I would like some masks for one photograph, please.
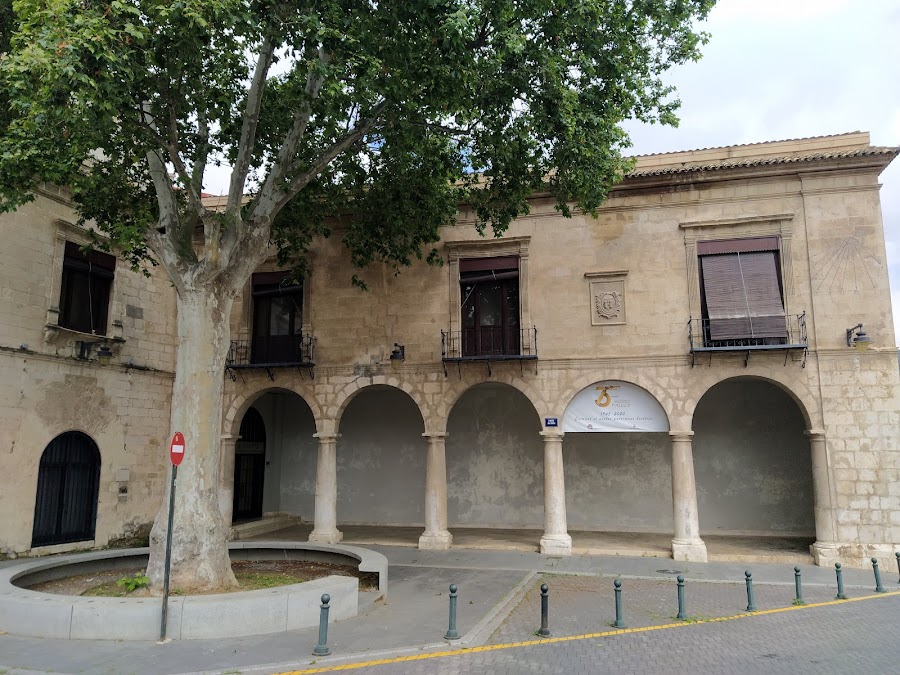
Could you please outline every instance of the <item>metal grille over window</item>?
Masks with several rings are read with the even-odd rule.
[[[73,431],[58,436],[46,448],[40,461],[32,538],[32,547],[42,546],[90,540],[94,539],[100,472],[100,453],[94,441],[84,433]]]

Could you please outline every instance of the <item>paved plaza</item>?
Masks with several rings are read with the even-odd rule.
[[[872,570],[844,570],[847,601],[835,602],[834,570],[801,565],[805,606],[795,607],[793,565],[764,563],[678,563],[669,559],[584,556],[557,558],[527,552],[458,550],[431,552],[399,547],[374,547],[390,559],[391,590],[388,604],[378,603],[361,616],[329,626],[330,656],[317,659],[310,654],[318,636],[315,629],[229,640],[174,641],[164,645],[148,642],[38,640],[0,634],[0,674],[9,675],[31,672],[167,674],[195,672],[258,675],[289,672],[432,673],[658,673],[893,673],[900,672],[900,644],[895,638],[900,615],[900,586],[896,570],[884,571],[886,594],[875,595]],[[449,583],[459,585],[459,641],[445,642]],[[535,634],[540,624],[540,584],[549,585],[551,638],[542,641]],[[615,614],[613,583],[621,579],[625,631],[611,627]],[[676,576],[684,575],[687,621],[678,621]],[[756,613],[748,613],[744,570],[753,570]]]

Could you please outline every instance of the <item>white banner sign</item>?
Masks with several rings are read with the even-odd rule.
[[[594,384],[579,392],[566,408],[562,423],[562,431],[566,433],[575,432],[667,432],[669,427],[666,413],[657,400],[645,390],[635,385],[621,381],[602,381]]]

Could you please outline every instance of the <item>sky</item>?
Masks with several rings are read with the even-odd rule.
[[[900,0],[721,0],[700,28],[711,35],[701,60],[671,71],[666,81],[676,86],[682,103],[679,128],[631,124],[626,127],[632,135],[634,154],[646,154],[868,130],[874,145],[900,146]],[[894,312],[895,335],[900,336],[900,157],[881,174],[881,198]]]

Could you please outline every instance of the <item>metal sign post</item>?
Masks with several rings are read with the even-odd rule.
[[[161,619],[160,642],[164,642],[166,638],[167,615],[171,558],[171,549],[174,512],[174,501],[178,466],[184,458],[185,443],[183,436],[180,432],[175,432],[170,447],[170,457],[172,465],[169,499],[168,520],[166,538],[163,593]]]

